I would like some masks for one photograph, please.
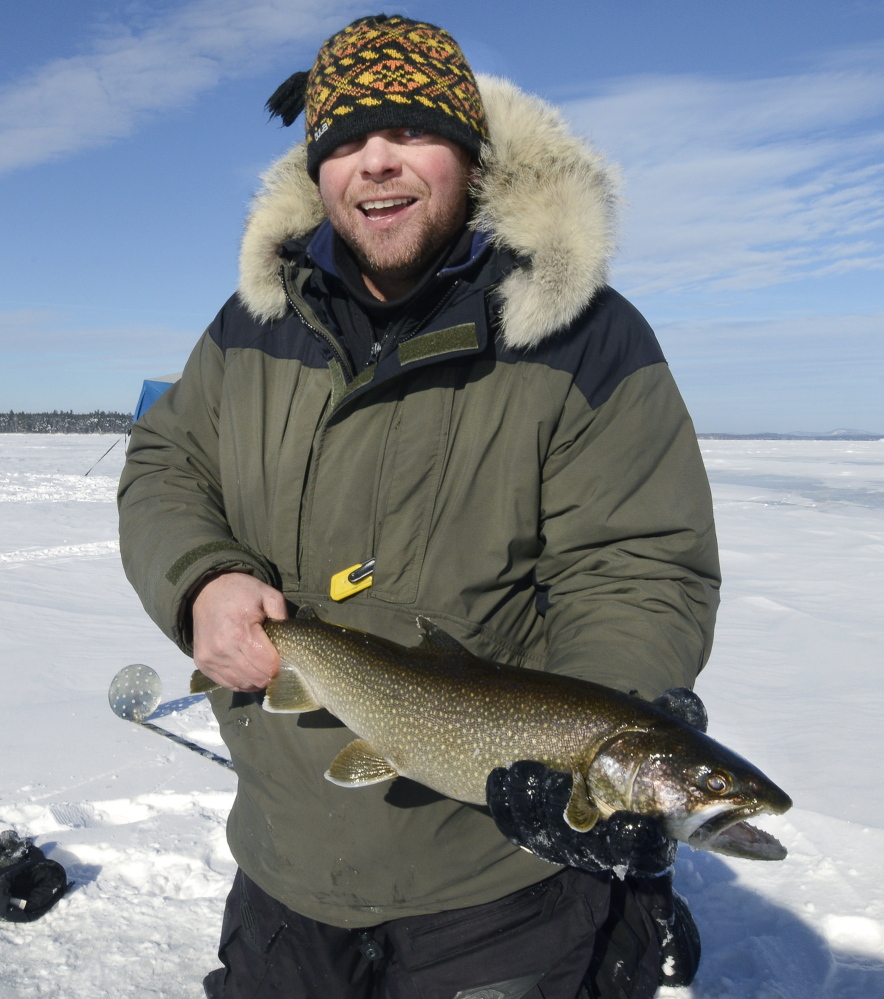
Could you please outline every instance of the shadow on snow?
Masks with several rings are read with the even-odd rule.
[[[880,958],[833,949],[826,939],[794,914],[752,890],[737,883],[738,874],[716,855],[681,848],[676,866],[675,888],[688,900],[701,934],[703,954],[699,971],[690,993],[692,999],[870,999],[874,996],[884,996],[884,962]],[[663,989],[660,995],[676,999],[685,993],[680,989]]]

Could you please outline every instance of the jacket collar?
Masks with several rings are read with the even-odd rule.
[[[504,341],[510,348],[531,348],[569,325],[606,283],[609,262],[614,246],[616,194],[613,179],[601,157],[583,140],[570,132],[557,110],[501,79],[478,77],[489,126],[489,139],[481,154],[482,178],[475,191],[473,256],[489,243],[513,252],[520,262],[498,286],[501,300],[500,324]],[[330,229],[316,188],[306,172],[306,146],[302,142],[277,161],[262,178],[263,185],[254,202],[247,222],[240,255],[240,298],[254,318],[264,321],[283,318],[289,306],[279,276],[279,250],[287,240],[302,239],[315,230],[309,253],[326,269],[324,241],[331,262]]]

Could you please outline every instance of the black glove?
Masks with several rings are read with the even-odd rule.
[[[699,965],[701,954],[701,944],[698,930],[687,903],[672,887],[672,876],[670,872],[663,877],[632,883],[636,899],[652,918],[661,947],[661,970],[660,985],[685,986],[691,984]]]
[[[671,914],[657,908],[651,911],[661,939],[661,985],[676,986],[687,986],[693,981],[699,965],[701,954],[701,943],[698,929],[685,899],[673,890]]]
[[[699,933],[685,901],[673,890],[671,872],[655,878],[628,878],[612,881],[608,919],[599,929],[585,984],[593,996],[623,997],[656,994],[656,985],[683,986],[690,984],[696,974],[701,954]],[[656,938],[657,947],[644,943],[650,930]]]
[[[688,688],[680,687],[667,690],[651,703],[681,721],[705,733],[707,729],[708,719],[705,707],[698,695]]]
[[[69,886],[64,868],[56,862],[46,859],[42,851],[29,839],[22,839],[12,829],[0,833],[0,919],[12,922],[28,922],[37,919],[50,909],[66,892]]]
[[[572,789],[572,776],[566,772],[553,770],[538,762],[527,760],[493,770],[487,779],[486,790],[489,809],[499,829],[513,844],[525,848],[547,862],[596,872],[617,869],[619,873],[642,877],[659,875],[673,864],[677,848],[676,841],[665,836],[661,823],[657,818],[628,811],[616,811],[606,820],[599,820],[589,832],[574,831],[565,821],[564,814]]]

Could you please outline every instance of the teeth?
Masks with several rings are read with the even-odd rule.
[[[361,204],[361,208],[366,211],[392,207],[411,203],[414,199],[410,198],[399,198],[366,202]]]

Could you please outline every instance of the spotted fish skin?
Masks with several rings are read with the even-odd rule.
[[[324,623],[308,608],[286,621],[267,620],[263,627],[280,654],[280,669],[267,688],[263,706],[269,710],[303,712],[325,707],[357,736],[331,763],[325,777],[344,787],[360,787],[402,775],[457,800],[484,805],[487,776],[494,768],[527,758],[572,774],[574,788],[564,817],[571,827],[584,830],[619,808],[659,815],[668,834],[702,848],[758,859],[781,859],[786,850],[772,837],[746,826],[742,818],[764,812],[780,813],[792,805],[790,799],[756,768],[703,733],[642,700],[588,681],[478,659],[426,618],[417,618],[423,639],[410,649],[359,632]],[[729,829],[738,824],[753,831],[735,841]],[[205,689],[196,672],[194,689]]]
[[[579,698],[585,694],[583,681],[484,661],[470,654],[428,621],[422,621],[424,636],[421,646],[406,649],[354,631],[330,626],[316,618],[283,622],[267,621],[264,628],[279,651],[283,665],[297,670],[316,703],[327,709],[383,756],[395,771],[458,800],[484,805],[486,777],[493,768],[521,759],[535,759],[559,769],[571,770],[570,760],[582,754],[587,742],[593,740],[593,716],[580,711]],[[267,699],[274,708],[274,684],[270,684]]]

